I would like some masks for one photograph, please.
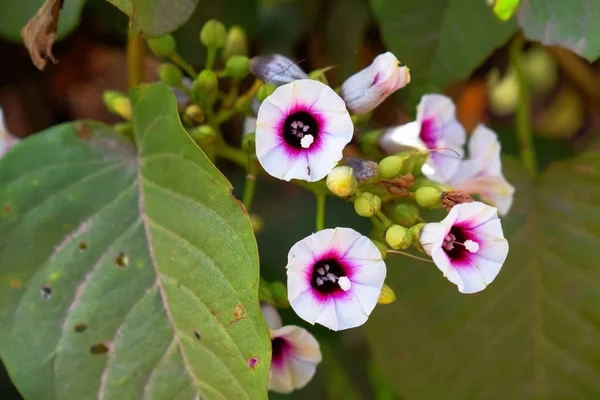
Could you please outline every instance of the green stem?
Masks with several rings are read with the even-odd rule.
[[[251,211],[251,206],[256,186],[257,179],[255,175],[248,173],[246,177],[246,184],[244,190],[243,199],[243,203],[248,213]]]
[[[325,205],[326,195],[322,194],[316,194],[316,198],[317,202],[316,203],[317,207],[316,220],[316,231],[319,231],[324,229],[325,207]]]
[[[128,81],[128,87],[131,88],[138,86],[144,79],[145,73],[145,55],[146,45],[143,37],[139,33],[134,23],[131,21],[129,32],[127,46],[127,59]]]
[[[174,63],[177,65],[187,73],[191,78],[196,79],[197,75],[197,74],[193,67],[186,61],[178,54],[178,53],[174,52],[173,53],[169,55],[169,59]]]
[[[207,51],[207,55],[205,69],[209,70],[213,69],[216,58],[217,52],[217,48],[213,47],[208,47]]]
[[[526,77],[522,63],[521,54],[524,40],[522,36],[519,36],[513,40],[510,49],[510,59],[516,75],[519,86],[519,101],[516,113],[516,132],[520,150],[520,156],[523,164],[531,176],[537,175],[537,166],[536,157],[531,128],[531,110],[529,86]]]
[[[376,214],[376,215],[381,221],[385,226],[387,230],[389,228],[393,225],[393,223],[383,212],[379,211]]]

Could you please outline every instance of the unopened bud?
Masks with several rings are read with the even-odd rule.
[[[110,112],[123,118],[129,120],[131,119],[131,105],[129,100],[122,92],[112,90],[108,90],[103,93],[103,100],[106,107]]]
[[[211,70],[202,70],[192,85],[192,94],[194,101],[204,106],[210,107],[216,102],[218,93],[218,80],[216,74]]]
[[[248,57],[240,55],[236,55],[229,58],[226,63],[226,71],[227,75],[233,78],[238,79],[242,79],[246,77],[249,73],[249,61]]]
[[[175,65],[171,63],[162,63],[159,67],[158,73],[161,80],[168,85],[176,87],[180,87],[182,84],[183,74],[181,70]]]
[[[330,191],[337,196],[342,197],[346,197],[351,195],[357,187],[357,181],[352,168],[347,166],[338,166],[331,170],[327,176],[326,183],[327,186]]]
[[[358,182],[365,182],[373,178],[378,174],[379,170],[378,164],[376,162],[368,160],[364,160],[358,157],[350,157],[345,160],[345,164],[348,166],[353,168],[355,177],[357,178]]]
[[[377,240],[372,240],[372,241],[376,246],[380,252],[381,254],[382,259],[385,259],[387,255],[388,246],[384,243],[381,242]]]
[[[328,81],[326,77],[325,73],[333,68],[335,68],[331,66],[315,70],[310,72],[308,75],[309,79],[317,80],[318,81],[327,85],[328,85]]]
[[[400,174],[402,169],[404,160],[402,156],[392,155],[394,156],[389,156],[382,159],[379,163],[379,175],[386,179],[390,179],[395,177]]]
[[[420,240],[420,238],[421,232],[426,223],[420,223],[415,225],[410,228],[410,231],[412,235],[412,246],[422,252],[425,252],[421,245]]]
[[[415,191],[415,199],[418,205],[424,208],[433,209],[440,208],[442,205],[442,190],[437,187],[427,186],[423,186]]]
[[[403,166],[401,172],[402,174],[411,173],[415,176],[419,176],[422,175],[422,169],[423,165],[427,162],[429,156],[429,152],[411,152],[402,154],[403,160]]]
[[[393,303],[396,299],[396,296],[393,290],[388,285],[384,283],[382,287],[380,295],[378,300],[378,304],[382,304],[384,305]]]
[[[253,57],[250,61],[250,70],[253,75],[265,83],[271,83],[278,86],[300,79],[307,79],[308,75],[292,60],[280,54],[272,54],[269,55]]]
[[[381,199],[376,195],[372,194],[368,192],[363,192],[365,193],[361,193],[355,201],[354,206],[355,211],[359,216],[366,217],[370,217],[376,214],[380,210],[381,206]]]
[[[342,85],[341,92],[341,96],[344,100],[348,109],[355,114],[364,114],[374,109],[386,99],[392,93],[410,83],[410,75],[407,67],[400,67],[397,58],[390,52],[386,52],[376,57],[373,61],[371,65],[348,78]]]
[[[407,226],[411,226],[417,221],[419,214],[418,208],[414,204],[406,203],[400,203],[395,207],[394,214],[395,219],[400,225]]]
[[[285,284],[279,281],[275,281],[270,284],[270,290],[272,294],[275,305],[279,308],[286,308],[290,306],[287,293],[287,289]]]
[[[176,47],[176,43],[174,38],[171,34],[167,34],[157,38],[151,38],[147,39],[148,45],[153,54],[159,57],[167,57],[175,51]]]
[[[201,125],[195,129],[190,132],[191,137],[198,143],[209,143],[213,141],[216,137],[216,133],[214,129],[209,125]]]
[[[412,244],[412,234],[410,230],[402,226],[398,225],[393,225],[386,231],[385,236],[386,241],[392,249],[401,250],[409,248]]]
[[[198,105],[192,104],[185,109],[183,116],[184,121],[190,126],[194,126],[202,124],[205,120],[205,116],[203,111]]]
[[[230,57],[238,55],[243,56],[248,56],[248,42],[246,34],[244,30],[238,25],[234,25],[228,31],[226,40],[222,55],[223,60],[227,61]]]
[[[227,38],[227,33],[224,24],[217,20],[213,19],[206,22],[203,27],[200,33],[200,40],[204,46],[218,49],[224,46]]]
[[[274,84],[268,83],[262,85],[259,89],[257,93],[257,98],[260,103],[261,103],[269,96],[274,92],[277,87]]]

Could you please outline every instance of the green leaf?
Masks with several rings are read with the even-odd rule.
[[[494,12],[501,20],[506,21],[510,19],[515,13],[518,9],[520,0],[496,0],[494,7]]]
[[[133,127],[138,149],[107,127],[93,122],[77,122],[58,126],[26,139],[0,161],[0,354],[15,384],[27,399],[121,399],[132,398],[191,399],[198,394],[205,398],[265,399],[270,359],[270,338],[258,304],[258,252],[248,217],[231,192],[231,186],[187,135],[178,118],[175,98],[167,86],[152,84],[132,90]]]
[[[547,45],[557,45],[567,48],[591,61],[597,59],[600,55],[600,36],[597,32],[597,23],[600,19],[600,3],[596,0],[522,0],[518,16],[518,20],[526,35],[530,39],[537,40]]]
[[[146,36],[151,37],[161,36],[176,30],[181,26],[190,18],[198,4],[199,0],[108,0],[127,15],[134,18],[140,31]]]
[[[484,291],[474,295],[461,295],[434,265],[404,257],[388,258],[388,283],[397,295],[397,302],[388,306],[379,306],[367,325],[370,342],[377,362],[398,395],[408,399],[591,399],[600,397],[600,266],[600,156],[596,153],[552,165],[534,182],[527,182],[523,169],[514,161],[505,164],[508,179],[517,185],[516,202],[508,217],[503,220],[503,227],[510,245],[508,259],[497,279]]]
[[[501,45],[514,33],[517,24],[513,21],[502,22],[497,19],[485,0],[428,0],[425,7],[423,0],[371,0],[371,6],[380,24],[384,40],[389,48],[401,62],[410,68],[412,82],[408,88],[421,94],[427,91],[440,91],[454,81],[465,78],[490,55],[492,51]]]
[[[17,2],[14,0],[0,0],[0,36],[9,40],[22,42],[20,32],[30,19],[34,17],[46,0],[33,0]],[[69,0],[64,2],[59,18],[59,22],[57,31],[59,38],[63,38],[70,33],[79,25],[81,12],[87,0]]]

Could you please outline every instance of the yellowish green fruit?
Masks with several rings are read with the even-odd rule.
[[[262,85],[259,89],[257,93],[257,98],[259,101],[261,103],[276,90],[277,87],[275,85],[268,83]]]
[[[200,72],[200,73],[193,83],[192,88],[192,95],[195,102],[207,107],[212,106],[216,102],[218,93],[218,79],[215,73],[211,70],[206,69]]]
[[[244,30],[238,25],[233,25],[229,30],[227,34],[227,38],[225,44],[222,54],[223,61],[227,61],[231,56],[248,56],[248,43],[247,36]]]
[[[168,85],[176,87],[180,87],[182,85],[183,73],[177,66],[171,63],[162,63],[159,67],[158,73],[161,80]]]
[[[427,186],[423,186],[415,191],[415,199],[418,205],[424,208],[433,209],[440,208],[442,205],[442,190],[436,187]]]
[[[417,207],[413,204],[409,203],[400,203],[395,207],[394,212],[394,217],[397,223],[404,226],[410,226],[414,224],[417,220],[419,215],[419,211]]]
[[[217,20],[213,19],[206,22],[202,29],[200,33],[200,40],[203,45],[207,47],[216,48],[222,48],[225,44],[227,37],[227,33],[224,24]]]
[[[510,67],[504,77],[500,78],[500,72],[496,69],[491,71],[488,75],[488,87],[489,105],[492,112],[499,116],[506,116],[515,112],[519,98],[519,84],[514,68]]]
[[[391,288],[391,287],[384,283],[378,300],[378,304],[382,304],[385,305],[393,303],[396,299],[396,296],[394,292]]]
[[[161,58],[170,56],[174,52],[176,48],[176,44],[175,40],[173,36],[169,34],[156,38],[151,38],[147,40],[150,49],[154,55]]]
[[[392,155],[394,156],[389,156],[382,159],[379,163],[379,175],[383,178],[387,179],[391,179],[399,175],[402,169],[404,160],[402,156]]]
[[[402,226],[398,225],[393,225],[386,231],[385,236],[386,241],[391,248],[398,250],[402,250],[406,249],[410,247],[412,243],[412,235],[410,231],[406,228]]]
[[[412,246],[422,252],[424,252],[424,251],[420,243],[420,235],[422,230],[425,225],[425,223],[420,223],[415,225],[410,228],[410,231],[412,235]]]
[[[547,94],[555,87],[558,76],[558,67],[552,55],[542,46],[535,46],[522,54],[522,63],[529,87],[535,92],[543,94]]]
[[[366,217],[370,217],[376,214],[380,210],[381,206],[381,199],[376,195],[367,192],[363,192],[355,201],[354,206],[355,211],[359,216]]]
[[[242,79],[246,77],[250,72],[249,65],[249,61],[248,57],[240,55],[236,55],[229,58],[226,63],[226,71],[227,75],[233,78],[238,79]]]

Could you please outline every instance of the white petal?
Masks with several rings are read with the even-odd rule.
[[[503,264],[486,260],[476,255],[470,256],[470,263],[466,265],[462,264],[460,267],[454,268],[460,277],[461,281],[458,285],[459,291],[466,294],[475,293],[482,290],[493,281],[498,274]]]
[[[352,279],[353,285],[356,283],[362,285],[370,286],[380,290],[386,277],[387,268],[386,270],[386,265],[382,260],[376,261],[368,261],[358,260],[351,263],[355,266],[352,271]]]
[[[444,239],[447,234],[449,229],[448,229],[441,223],[428,223],[423,226],[419,239],[421,246],[426,253],[431,256],[434,250],[441,247]]]
[[[463,154],[461,149],[459,152],[455,147],[449,146],[439,146],[439,149],[431,152],[427,162],[423,165],[422,172],[427,178],[436,182],[445,183],[449,183],[451,179],[459,168],[461,163],[461,159]],[[446,148],[455,150],[447,150]]]
[[[450,183],[455,189],[464,191],[468,193],[480,195],[483,200],[498,208],[499,215],[506,215],[512,206],[515,189],[504,177],[502,174],[493,176],[482,176],[468,177],[462,180],[451,180]],[[464,168],[461,166],[459,173]]]
[[[416,149],[421,150],[427,150],[427,148],[420,138],[421,122],[419,121],[414,121],[406,124],[383,130],[379,138],[379,145],[386,153],[391,154],[407,151],[412,151]]]
[[[292,299],[288,291],[288,297],[290,297],[290,302],[291,306],[298,316],[311,324],[318,322],[328,327],[330,326],[321,322],[323,313],[327,316],[327,308],[333,307],[333,301],[322,301],[314,294],[312,289],[305,292]],[[288,271],[288,279],[293,272]],[[337,327],[337,322],[335,322],[335,323]]]
[[[344,114],[349,115],[346,105],[342,98],[332,89],[328,86],[322,84],[323,87],[316,102],[313,105],[313,109],[318,110],[325,113],[333,113]]]
[[[313,377],[316,371],[316,365],[312,363],[299,360],[298,359],[290,358],[289,363],[289,368],[291,372],[294,389],[297,390],[304,388]]]
[[[316,339],[306,330],[300,327],[294,326],[287,326],[279,330],[279,335],[284,336],[289,343],[293,345],[294,350],[293,357],[299,360],[316,364],[320,363],[322,359],[319,345]]]
[[[484,170],[486,175],[492,175],[501,174],[501,160],[500,156],[501,152],[501,147],[497,137],[496,133],[485,126],[480,124],[476,127],[471,136],[469,142],[469,158],[477,162],[478,166],[474,174]]]
[[[258,154],[258,139],[257,142],[257,156],[265,171],[276,178],[290,180],[288,173],[296,164],[296,161],[299,160],[305,163],[305,158],[300,156],[294,156],[290,155],[284,145],[278,145],[262,155]],[[300,173],[293,176],[299,179],[304,179],[304,177],[299,177]],[[298,168],[296,172],[301,171]]]
[[[248,134],[253,133],[256,131],[256,123],[257,119],[252,117],[246,117],[244,120],[243,128],[242,132],[244,136]]]
[[[291,302],[300,296],[305,295],[310,295],[313,290],[310,281],[310,277],[312,274],[312,272],[308,273],[296,272],[288,267],[287,274],[287,282],[288,300]]]
[[[346,299],[342,299],[338,297],[335,302],[335,311],[337,319],[337,329],[330,328],[336,330],[343,330],[353,328],[364,324],[368,318],[368,316],[360,303],[349,297]]]
[[[363,235],[351,228],[338,227],[334,229],[330,239],[329,247],[336,250],[340,255],[346,254],[352,247],[355,243],[357,241],[364,237]]]
[[[261,311],[267,323],[267,326],[271,329],[277,329],[281,328],[282,324],[281,318],[278,312],[274,306],[268,303],[260,303]]]
[[[379,287],[375,287],[368,285],[359,284],[355,281],[354,281],[351,295],[356,302],[360,304],[365,315],[369,316],[377,304],[379,298],[381,293],[381,288],[383,285],[383,281],[381,281],[381,285]]]
[[[318,108],[314,106],[321,97],[321,96],[325,96],[331,91],[335,96],[335,92],[328,86],[318,81],[309,79],[300,79],[292,82],[290,85],[292,89],[293,97],[292,107],[293,106],[297,105],[312,109],[317,112]]]
[[[306,154],[308,166],[310,167],[310,174],[306,173],[306,178],[299,178],[311,182],[315,182],[320,180],[327,176],[327,175],[338,163],[343,158],[342,149],[332,148],[328,150],[327,144],[325,144],[323,149],[316,151],[312,151]]]
[[[298,79],[304,79],[308,77],[306,73],[300,68],[296,62],[280,54],[273,54],[269,55],[253,57],[250,62],[250,69],[253,75],[264,82],[273,84],[277,86],[283,85]]]
[[[367,237],[359,234],[358,232],[354,231],[354,233],[357,237],[347,241],[346,249],[344,259],[357,260],[373,261],[377,262],[382,261],[381,253],[375,244]],[[336,228],[339,229],[350,229],[348,228]]]
[[[334,247],[332,247],[332,243],[336,230],[329,228],[318,231],[304,239],[306,242],[307,247],[311,250],[315,257],[319,257],[331,249],[338,250]]]
[[[457,213],[456,222],[468,229],[473,229],[486,222],[491,220],[498,219],[497,213],[497,209],[480,202],[471,202],[459,204],[453,207],[452,211],[456,210]]]
[[[284,180],[289,181],[292,179],[296,179],[305,180],[310,182],[314,180],[313,177],[314,175],[312,171],[309,167],[308,159],[306,154],[299,154],[292,166],[283,177]]]
[[[341,111],[332,112],[324,111],[318,111],[318,113],[325,121],[325,123],[321,130],[326,135],[342,138],[346,141],[342,145],[347,144],[353,138],[354,127],[349,113],[345,110]]]
[[[268,385],[268,389],[275,392],[284,394],[292,392],[294,390],[292,374],[291,373],[289,364],[286,359],[280,366],[271,365],[271,369],[269,375]]]
[[[288,253],[288,263],[286,268],[294,271],[300,275],[304,276],[306,274],[312,274],[312,269],[316,256],[320,255],[324,251],[320,248],[315,249],[313,240],[312,240],[311,236],[301,240],[294,244]],[[327,240],[326,247],[331,237],[331,233],[319,234],[319,237],[322,241],[326,237]]]
[[[324,305],[318,310],[319,314],[314,321],[314,323],[318,323],[330,329],[335,331],[339,330],[338,323],[338,319],[335,302],[331,297],[327,302],[323,303]]]

